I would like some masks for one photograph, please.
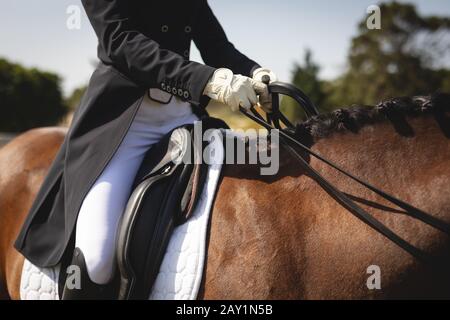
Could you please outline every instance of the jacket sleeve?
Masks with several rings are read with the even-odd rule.
[[[208,0],[202,0],[194,29],[193,37],[196,45],[200,52],[205,63],[216,68],[225,67],[230,69],[236,74],[241,74],[246,76],[250,76],[256,68],[261,67],[254,61],[253,61],[237,50],[232,43],[228,40],[224,31],[211,9],[207,1]]]
[[[99,45],[115,68],[137,84],[147,88],[154,87],[161,88],[169,86],[173,88],[180,88],[189,93],[189,97],[184,97],[187,101],[198,105],[202,97],[204,88],[215,69],[209,66],[186,60],[180,55],[169,50],[161,49],[158,43],[149,38],[135,28],[127,0],[82,0],[83,6],[99,40]]]

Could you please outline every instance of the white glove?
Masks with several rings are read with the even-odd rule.
[[[241,75],[234,75],[231,70],[225,68],[221,68],[216,70],[207,84],[203,93],[212,99],[230,106],[233,111],[237,111],[240,105],[247,110],[258,103],[257,95],[262,95],[267,90],[267,86],[263,83]]]
[[[253,73],[252,78],[257,81],[262,82],[263,77],[267,74],[270,78],[270,82],[278,81],[276,74],[269,69],[265,68],[256,68]],[[259,104],[265,112],[271,112],[272,106],[272,98],[268,91],[269,90],[265,90],[259,97]]]

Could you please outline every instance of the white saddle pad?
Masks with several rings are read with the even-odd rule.
[[[207,227],[212,206],[219,179],[224,158],[224,152],[220,132],[216,131],[212,136],[210,145],[214,151],[211,155],[212,160],[209,166],[206,182],[192,217],[185,223],[175,228],[161,265],[160,270],[153,287],[149,299],[154,300],[191,300],[196,299],[201,282],[205,260]],[[52,268],[40,268],[25,260],[22,272],[20,294],[22,300],[59,300],[58,289],[59,266]]]

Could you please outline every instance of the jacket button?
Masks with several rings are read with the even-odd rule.
[[[192,30],[191,26],[187,25],[189,26],[185,26],[185,30],[184,28],[185,33],[190,33]]]
[[[165,83],[161,83],[161,88],[162,90],[166,90],[166,87]]]
[[[182,89],[178,89],[178,93],[177,91],[178,95],[178,96],[182,97],[183,95],[183,90]]]
[[[185,50],[184,52],[184,56],[187,58],[189,58],[190,53],[189,50]]]
[[[172,94],[176,95],[177,93],[177,88],[173,87],[175,88],[172,88]]]
[[[171,93],[171,86],[167,85],[166,87],[166,91],[169,93]]]
[[[183,96],[186,100],[187,99],[189,98],[189,92],[188,91],[184,91]]]
[[[161,31],[164,33],[168,32],[169,28],[167,25],[163,25],[161,28]]]

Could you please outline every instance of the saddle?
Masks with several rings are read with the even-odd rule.
[[[204,130],[229,127],[221,120],[205,116],[202,120],[202,131],[194,133],[194,125],[190,124],[179,127],[170,132],[147,152],[134,180],[132,191],[120,224],[117,241],[117,259],[120,281],[118,299],[148,299],[168,245],[173,229],[188,220],[194,210],[206,178],[207,166],[202,160],[204,144],[202,139]],[[201,137],[193,137],[200,132]]]

